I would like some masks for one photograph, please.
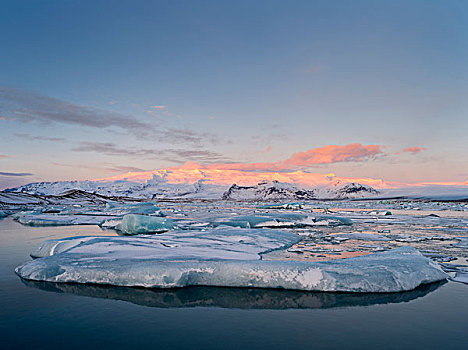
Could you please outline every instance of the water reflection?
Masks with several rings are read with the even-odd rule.
[[[242,309],[318,309],[400,303],[407,302],[424,296],[432,292],[442,285],[445,281],[421,286],[413,291],[398,293],[324,293],[284,290],[249,288],[195,287],[190,287],[175,289],[153,289],[75,284],[52,283],[21,280],[26,286],[57,293],[65,293],[96,298],[120,300],[143,306],[162,308],[211,307]]]

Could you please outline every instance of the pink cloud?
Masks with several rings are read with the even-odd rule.
[[[423,147],[418,147],[417,146],[413,147],[408,147],[403,150],[403,152],[408,152],[414,154],[419,153],[426,150],[428,149]]]
[[[154,105],[149,107],[152,108],[156,110],[163,110],[167,108],[167,106],[163,105]]]
[[[211,168],[237,170],[252,171],[268,170],[275,171],[296,170],[319,164],[328,164],[353,161],[364,161],[377,155],[383,153],[380,145],[363,145],[359,143],[354,143],[343,146],[335,145],[330,145],[309,150],[305,152],[299,152],[295,153],[289,158],[285,160],[276,162],[249,163],[213,164],[206,166]]]

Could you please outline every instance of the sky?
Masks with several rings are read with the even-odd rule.
[[[36,181],[79,180],[110,177],[128,172],[183,167],[266,173],[308,172],[358,178],[372,178],[398,183],[442,182],[467,182],[468,175],[468,1],[242,1],[87,1],[14,1],[0,0],[0,189]]]

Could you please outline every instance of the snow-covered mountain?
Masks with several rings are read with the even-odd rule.
[[[378,191],[369,186],[353,183],[348,183],[336,182],[328,186],[324,186],[311,189],[304,189],[288,183],[281,183],[277,181],[267,182],[269,181],[263,181],[254,186],[239,186],[235,184],[230,187],[223,195],[222,199],[241,200],[302,200],[325,199],[351,199],[369,197],[378,194]]]
[[[370,186],[352,182],[348,183],[337,180],[328,186],[321,186],[316,189],[316,194],[317,198],[322,199],[355,199],[371,197],[378,195],[380,192]]]
[[[43,182],[33,183],[6,190],[4,192],[17,192],[38,195],[58,195],[71,190],[80,190],[88,193],[100,195],[108,197],[126,197],[138,199],[177,198],[219,199],[227,186],[207,184],[202,179],[194,183],[180,183],[176,184],[167,182],[164,178],[159,177],[155,175],[152,179],[143,182],[123,180],[109,181],[73,181]]]
[[[108,181],[72,181],[32,183],[4,191],[7,193],[20,193],[38,196],[62,196],[65,192],[68,196],[72,194],[85,197],[84,193],[95,195],[97,201],[104,199],[98,196],[109,198],[157,199],[175,198],[180,199],[214,199],[237,200],[303,200],[326,199],[349,199],[369,197],[380,193],[369,186],[352,183],[343,183],[337,180],[329,185],[313,188],[303,188],[290,183],[283,183],[276,181],[262,181],[253,186],[239,186],[235,184],[230,186],[206,183],[203,179],[193,183],[170,183],[164,178],[155,176],[151,179],[141,182],[124,180]]]
[[[271,182],[263,181],[254,186],[239,186],[234,184],[223,194],[222,199],[227,200],[259,200],[257,201],[266,200],[307,200],[316,199],[316,190],[310,190],[300,189],[293,185],[276,181]]]

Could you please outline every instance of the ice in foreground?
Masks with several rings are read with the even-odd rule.
[[[174,231],[156,236],[120,237],[85,237],[44,242],[32,255],[44,257],[26,263],[15,270],[18,275],[26,280],[66,283],[86,283],[155,288],[169,288],[191,286],[210,286],[276,288],[313,291],[366,292],[396,292],[412,290],[420,285],[442,280],[448,277],[437,264],[421,255],[415,248],[407,247],[361,257],[320,262],[292,261],[271,261],[261,260],[261,254],[276,249],[283,249],[297,242],[298,237],[291,233],[267,229],[255,230],[220,227],[214,230],[200,233]]]

